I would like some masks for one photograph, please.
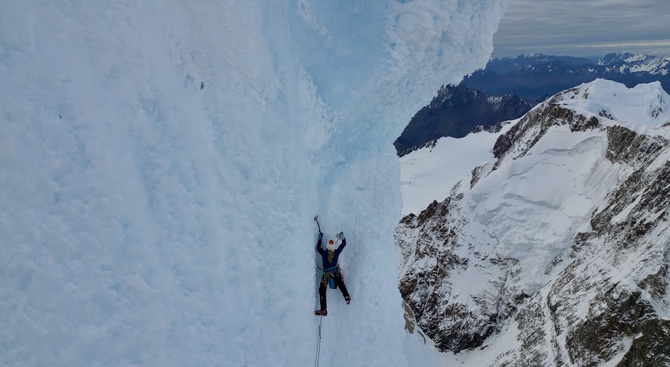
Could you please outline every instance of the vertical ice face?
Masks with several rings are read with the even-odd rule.
[[[306,365],[314,359],[316,325],[311,316],[315,301],[312,216],[320,212],[327,236],[343,229],[350,244],[341,257],[354,302],[345,308],[334,291],[329,294],[332,313],[324,323],[322,358],[328,364],[407,365],[407,357],[418,353],[406,345],[396,281],[392,231],[400,214],[399,173],[391,143],[414,112],[427,102],[441,84],[454,81],[486,62],[492,49],[491,40],[506,1],[296,1],[181,2],[175,1],[37,4],[18,1],[4,2],[0,31],[0,236],[3,240],[0,259],[1,354],[7,364],[64,366],[81,365],[173,366],[194,365]]]

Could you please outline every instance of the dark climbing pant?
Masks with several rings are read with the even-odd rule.
[[[340,289],[345,300],[350,298],[349,294],[341,276],[339,272],[334,271],[332,272],[324,272],[320,285],[319,289],[320,303],[321,310],[327,310],[327,304],[326,293],[330,278],[332,277],[334,281],[335,287]]]

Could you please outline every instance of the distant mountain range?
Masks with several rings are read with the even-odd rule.
[[[432,144],[439,138],[449,136],[459,138],[465,136],[477,126],[495,125],[499,122],[520,117],[546,98],[559,92],[599,78],[619,82],[629,87],[642,83],[659,81],[666,92],[670,90],[670,59],[647,55],[619,52],[609,54],[598,60],[565,56],[557,56],[538,54],[491,60],[483,70],[479,70],[464,79],[460,85],[444,85],[430,104],[422,109],[414,116],[398,139],[394,142],[398,155],[402,156],[421,147]]]
[[[556,56],[537,54],[512,58],[492,59],[483,70],[479,70],[463,79],[463,84],[491,95],[515,94],[530,99],[543,99],[556,93],[599,78],[620,82],[629,87],[633,87],[638,84],[659,81],[666,91],[670,91],[670,59],[647,55],[635,54],[624,52],[610,53],[598,60],[594,60],[564,56]]]

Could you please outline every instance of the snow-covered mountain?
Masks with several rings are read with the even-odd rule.
[[[409,207],[396,232],[396,243],[402,255],[400,270],[400,291],[419,327],[455,362],[480,366],[667,366],[670,362],[670,233],[670,97],[657,82],[629,88],[611,81],[598,80],[558,93],[517,120],[501,124],[499,133],[482,132],[459,139],[441,139],[432,150],[422,149],[401,158],[402,190],[406,202],[422,197],[424,210]],[[484,151],[461,160],[457,155],[464,145]],[[438,199],[429,204],[429,196]]]
[[[479,125],[486,126],[494,125],[499,122],[520,117],[540,101],[532,101],[515,95],[489,96],[479,91],[469,88],[463,84],[455,85],[450,84],[442,87],[430,103],[417,112],[394,143],[400,157],[426,144],[433,144],[439,138],[449,136],[459,138],[466,135]]]
[[[312,366],[320,356],[320,366],[434,366],[437,353],[419,337],[405,332],[392,235],[401,215],[398,159],[391,144],[406,123],[443,83],[457,81],[490,58],[493,36],[507,0],[456,0],[382,1],[352,0],[144,1],[39,1],[3,0],[0,21],[0,366],[22,367],[223,366],[227,367]],[[349,305],[330,290],[327,318],[315,318],[319,270],[315,262],[316,227],[313,218],[318,212],[326,239],[343,230],[349,243],[340,260],[353,302]]]
[[[666,91],[670,90],[670,59],[647,55],[618,52],[609,54],[596,61],[582,58],[538,54],[490,60],[485,68],[467,76],[460,85],[443,85],[431,102],[416,113],[400,136],[394,141],[399,157],[427,144],[432,144],[441,137],[462,137],[472,131],[478,125],[489,126],[501,121],[518,118],[538,103],[559,91],[599,78],[618,81],[630,86],[659,80]]]

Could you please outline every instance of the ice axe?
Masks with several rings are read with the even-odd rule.
[[[321,232],[320,227],[319,220],[318,222],[319,216],[320,215],[316,215],[314,218],[314,221],[316,221],[319,231],[320,232]]]

